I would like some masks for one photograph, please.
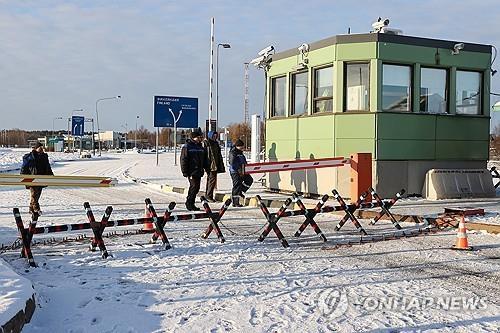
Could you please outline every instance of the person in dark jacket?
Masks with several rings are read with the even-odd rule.
[[[233,184],[232,191],[232,203],[233,207],[242,207],[239,201],[240,197],[245,198],[244,193],[249,189],[253,182],[253,178],[248,174],[243,174],[243,167],[247,162],[245,157],[243,153],[244,145],[242,140],[238,139],[235,142],[229,153],[230,174],[232,179]]]
[[[36,142],[32,148],[31,152],[23,156],[23,162],[20,174],[39,175],[53,175],[48,156],[43,150],[43,146],[40,142]],[[30,205],[29,210],[32,216],[32,221],[37,221],[41,213],[39,201],[44,186],[33,186],[29,187],[25,187],[30,190]]]
[[[207,152],[207,161],[208,167],[206,187],[206,197],[209,202],[215,202],[214,197],[214,191],[216,187],[217,183],[217,173],[225,173],[224,159],[223,159],[220,147],[218,140],[218,133],[215,131],[209,131],[207,137],[203,142],[203,145]]]
[[[196,196],[200,188],[201,179],[206,171],[208,170],[207,163],[206,150],[203,148],[202,143],[203,138],[201,130],[197,129],[191,133],[191,139],[188,139],[182,149],[180,158],[181,170],[184,177],[188,178],[190,186],[189,185],[188,195],[186,199],[186,208],[190,211],[196,211],[200,209],[195,205]]]

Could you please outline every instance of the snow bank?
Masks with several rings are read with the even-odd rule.
[[[34,289],[30,281],[14,272],[3,259],[0,259],[0,325],[4,331],[17,331],[21,329],[25,322],[29,322],[34,311]]]
[[[29,149],[0,149],[0,172],[6,172],[19,170],[21,168],[23,155],[29,152]],[[49,159],[51,163],[62,161],[70,161],[79,159],[79,153],[68,153],[52,152],[48,152]]]

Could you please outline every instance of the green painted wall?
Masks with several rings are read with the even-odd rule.
[[[457,67],[467,69],[477,69],[482,70],[489,67],[490,61],[490,55],[483,53],[462,51],[457,55],[452,55],[451,50],[447,49],[435,48],[401,44],[389,43],[379,43],[378,48],[378,54],[377,58],[387,62],[409,63],[409,64],[418,63],[422,65],[440,65],[444,67]]]
[[[314,68],[327,64],[333,64],[334,106],[334,114],[312,115],[274,119],[267,119],[266,130],[266,151],[268,158],[282,160],[300,158],[309,158],[311,153],[316,158],[339,156],[348,156],[355,152],[371,152],[376,160],[382,161],[427,160],[488,160],[489,116],[489,72],[490,54],[462,51],[457,55],[452,55],[451,50],[401,44],[369,42],[371,43],[353,43],[333,45],[309,52],[309,112],[311,113],[312,99],[312,73]],[[381,112],[382,98],[382,66],[384,62],[409,64],[413,66],[413,85],[412,112],[406,113]],[[420,65],[425,66],[437,66],[449,69],[450,115],[423,114],[418,112],[419,105]],[[343,113],[344,103],[344,63],[352,61],[364,61],[370,63],[370,112],[360,113]],[[483,72],[483,108],[484,116],[455,116],[455,78],[457,69],[473,69]],[[272,77],[286,74],[289,80],[294,67],[301,61],[300,56],[294,56],[272,62],[268,75],[268,87]],[[271,96],[269,87],[267,105],[270,105]],[[287,101],[287,115],[290,107],[290,97]]]

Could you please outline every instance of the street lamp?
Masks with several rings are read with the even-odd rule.
[[[135,143],[135,147],[137,151],[137,130],[138,132],[137,126],[137,122],[139,118],[139,115],[136,116],[135,131],[135,137],[134,139]]]
[[[214,129],[211,128],[212,124],[209,124],[209,129],[217,131],[218,121],[219,100],[219,88],[218,90],[219,84],[218,85],[219,77],[219,60],[218,62],[219,56],[219,47],[221,46],[226,49],[231,48],[231,45],[227,43],[220,43],[217,45],[216,62],[216,118],[216,128]]]
[[[126,122],[125,125],[121,125],[121,127],[125,129],[125,133],[124,137],[125,139],[124,150],[127,151],[127,137],[128,129],[128,125]]]
[[[53,143],[53,149],[55,152],[55,137],[54,139],[55,135],[55,120],[61,120],[64,118],[62,117],[56,117],[54,118],[53,119],[52,135]]]
[[[96,100],[96,104],[95,108],[96,112],[96,117],[98,136],[98,146],[99,156],[101,156],[101,149],[100,130],[98,114],[98,103],[99,101],[115,99],[120,99],[121,97],[119,94],[118,96],[101,98]],[[93,153],[95,156],[95,149],[93,146]],[[91,134],[94,135],[94,133]]]
[[[54,137],[55,131],[55,120],[61,120],[64,118],[62,117],[56,117],[54,118],[53,119],[53,123],[52,134]]]

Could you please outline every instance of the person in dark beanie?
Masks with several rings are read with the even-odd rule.
[[[253,182],[253,178],[248,174],[243,174],[243,166],[247,164],[246,158],[243,153],[244,145],[242,140],[239,139],[234,142],[234,144],[229,153],[230,174],[231,176],[233,185],[232,190],[232,203],[233,207],[243,207],[240,203],[240,197],[244,198],[244,193],[249,189]]]
[[[24,155],[20,174],[37,175],[53,175],[48,156],[43,149],[43,145],[37,141],[32,147],[32,151],[29,153]],[[29,210],[32,216],[32,221],[37,221],[41,213],[39,202],[42,190],[45,186],[26,186],[26,188],[30,190],[30,205]]]
[[[207,161],[208,167],[206,187],[206,197],[209,202],[215,202],[214,197],[214,191],[216,187],[217,183],[217,173],[225,173],[224,159],[223,159],[220,147],[218,140],[218,133],[215,131],[209,131],[206,139],[204,140],[203,145],[206,150],[207,154]]]
[[[200,129],[195,129],[191,134],[191,139],[188,139],[182,148],[180,157],[181,171],[184,177],[188,178],[190,186],[189,185],[188,195],[186,199],[186,208],[190,211],[194,211],[201,210],[195,206],[196,195],[198,194],[200,187],[201,179],[204,175],[204,171],[208,171],[206,152],[202,145],[203,136]]]

